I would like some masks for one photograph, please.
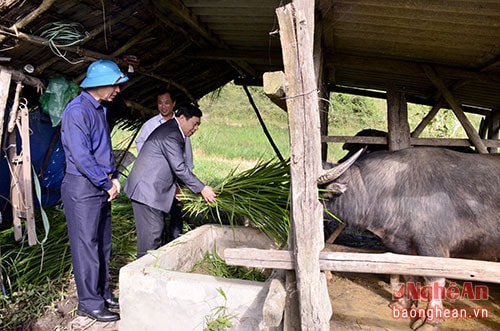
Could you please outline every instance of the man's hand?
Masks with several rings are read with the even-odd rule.
[[[109,197],[107,201],[109,202],[111,201],[120,193],[121,185],[118,180],[119,179],[112,179],[113,186],[107,191]]]
[[[201,194],[206,202],[209,203],[214,203],[216,200],[216,195],[212,187],[208,186],[206,186],[202,189]]]
[[[117,193],[118,195],[121,191],[121,184],[119,180],[120,179],[114,178],[112,179],[111,179],[113,183],[114,184],[116,185],[118,193]]]

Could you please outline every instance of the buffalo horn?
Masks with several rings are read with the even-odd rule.
[[[321,185],[328,183],[334,180],[344,173],[357,159],[361,154],[364,150],[365,149],[361,149],[347,160],[343,163],[339,164],[332,168],[327,170],[318,178],[317,182],[320,186]]]

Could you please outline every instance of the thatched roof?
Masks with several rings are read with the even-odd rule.
[[[275,8],[291,1],[265,0],[171,0],[155,1],[117,0],[113,1],[69,0],[7,0],[0,3],[0,65],[21,71],[27,63],[35,67],[34,75],[47,78],[59,75],[80,82],[89,63],[97,58],[114,59],[125,71],[131,55],[137,57],[139,64],[124,87],[122,97],[129,109],[124,115],[129,119],[142,121],[156,110],[155,95],[159,88],[169,86],[179,93],[179,102],[194,101],[234,80],[242,84],[261,84],[263,72],[282,70],[281,49]],[[500,4],[496,1],[470,1],[456,0],[444,1],[360,0],[319,0],[317,4],[317,26],[326,61],[327,81],[330,91],[344,91],[378,96],[390,86],[405,92],[409,101],[433,105],[441,95],[429,75],[429,69],[447,86],[457,100],[468,110],[484,107],[483,113],[500,106],[500,70],[498,66],[500,53]],[[66,47],[49,48],[46,38],[39,37],[52,23],[77,23],[82,33],[82,42]],[[65,58],[54,54],[59,50]],[[55,39],[56,45],[64,42]]]

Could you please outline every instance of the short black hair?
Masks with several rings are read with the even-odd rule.
[[[176,100],[176,96],[171,90],[167,88],[164,88],[158,91],[157,96],[163,95],[165,94],[169,94],[171,99],[175,102]]]
[[[187,105],[182,105],[178,106],[174,116],[178,117],[182,115],[187,119],[189,119],[194,116],[197,117],[201,118],[202,116],[202,112],[197,106],[190,104],[185,104]]]

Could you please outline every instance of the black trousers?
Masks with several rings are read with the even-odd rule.
[[[86,177],[66,174],[61,185],[61,193],[68,229],[74,276],[76,284],[80,307],[89,310],[104,309],[104,299],[112,298],[109,286],[109,263],[111,248],[111,204],[107,201],[108,197],[107,192],[97,189]]]

